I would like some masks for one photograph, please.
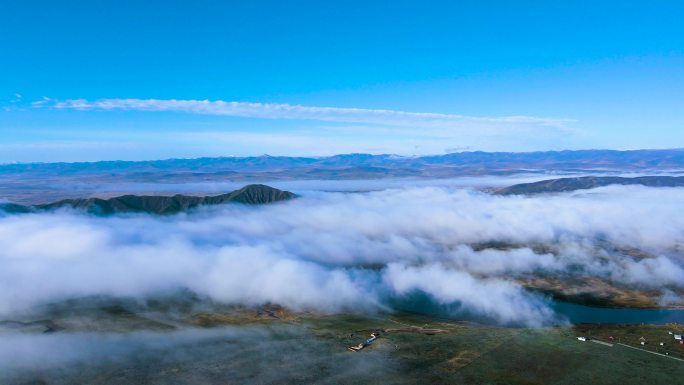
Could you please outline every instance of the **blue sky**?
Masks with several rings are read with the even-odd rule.
[[[0,3],[0,162],[64,161],[242,155],[325,155],[351,152],[433,154],[464,150],[517,151],[593,148],[684,148],[684,1],[326,1],[166,1],[6,1]]]

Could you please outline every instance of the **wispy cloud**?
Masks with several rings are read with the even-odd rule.
[[[79,118],[61,121],[58,127],[40,126],[42,132],[30,133],[24,130],[17,134],[16,142],[20,144],[51,139],[62,144],[69,141],[120,142],[124,133],[128,141],[134,136],[136,142],[154,149],[154,156],[162,158],[233,155],[244,156],[267,153],[274,155],[323,156],[352,152],[389,153],[405,155],[419,155],[440,154],[458,148],[488,151],[528,151],[583,147],[581,131],[568,119],[527,116],[478,116],[379,109],[324,107],[287,104],[236,102],[217,100],[139,99],[55,99],[44,97],[39,100],[24,103],[25,107],[46,112],[57,110],[67,111],[69,115],[79,115],[78,110],[95,114],[104,111],[117,111],[116,116],[102,116],[97,131],[89,124],[83,125]],[[103,151],[101,146],[94,145],[89,149],[75,150],[68,154],[54,149],[23,151],[11,147],[12,151],[0,151],[0,161],[89,160],[122,159],[121,151]],[[125,159],[150,159],[151,154],[149,150],[135,151],[126,150]],[[131,126],[127,111],[137,111],[150,114],[150,119],[142,119]],[[165,119],[161,125],[154,121],[155,116],[163,118],[162,113],[179,114],[172,122]],[[204,121],[199,126],[193,117],[199,115],[225,117]],[[165,133],[163,142],[158,140],[160,132]],[[251,119],[246,121],[235,117]]]
[[[381,109],[347,108],[306,106],[286,104],[242,102],[214,100],[140,99],[101,99],[92,101],[84,99],[70,99],[61,101],[51,101],[50,105],[54,108],[61,109],[88,110],[123,110],[159,112],[164,111],[192,113],[193,114],[230,116],[271,119],[290,119],[371,124],[398,126],[461,127],[476,125],[493,126],[528,126],[560,128],[573,121],[568,119],[524,116],[510,116],[492,117],[451,114],[415,112]],[[42,100],[37,106],[45,105]]]

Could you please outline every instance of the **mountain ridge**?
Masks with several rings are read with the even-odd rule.
[[[589,164],[593,167],[622,166],[644,167],[649,166],[657,167],[661,162],[684,168],[684,149],[661,149],[657,150],[641,149],[639,150],[569,150],[553,151],[507,152],[466,151],[439,155],[407,156],[391,154],[378,154],[356,153],[317,157],[277,156],[263,155],[259,156],[231,157],[174,158],[158,160],[113,160],[89,162],[45,162],[0,164],[0,172],[36,170],[43,168],[52,169],[100,169],[105,170],[134,168],[139,167],[160,170],[177,170],[181,168],[188,170],[202,171],[194,167],[201,164],[204,168],[220,166],[225,168],[238,167],[242,170],[248,169],[253,170],[274,167],[301,167],[314,166],[318,167],[375,166],[382,164],[399,164],[403,165],[428,164],[475,164],[483,162],[532,164],[536,163],[577,164]]]
[[[177,194],[172,196],[154,195],[137,195],[129,194],[105,199],[96,197],[88,198],[65,199],[50,203],[26,206],[10,203],[0,204],[0,209],[9,213],[23,213],[37,211],[53,210],[66,207],[82,210],[92,214],[101,215],[110,215],[118,213],[143,213],[163,215],[172,214],[187,211],[202,206],[229,203],[239,203],[252,205],[265,204],[288,200],[295,198],[296,194],[260,184],[251,184],[231,192],[213,196],[196,196]]]
[[[613,185],[639,185],[651,187],[684,187],[684,176],[648,176],[632,177],[594,176],[549,179],[535,182],[517,184],[497,189],[494,192],[499,195],[529,195],[534,194],[568,192],[585,189],[589,189]]]

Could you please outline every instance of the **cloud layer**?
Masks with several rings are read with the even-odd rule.
[[[97,218],[70,211],[0,217],[0,314],[50,301],[97,294],[140,297],[188,289],[224,303],[251,305],[277,303],[296,310],[314,310],[327,312],[388,310],[412,293],[423,293],[435,302],[505,324],[541,325],[556,319],[546,300],[526,291],[512,279],[537,274],[588,276],[658,290],[671,297],[670,288],[684,288],[684,218],[671,213],[684,210],[683,190],[630,187],[611,187],[563,195],[530,197],[494,196],[466,189],[414,187],[359,194],[337,193],[313,193],[292,202],[262,207],[225,206],[172,217],[136,216]],[[640,249],[654,256],[650,258],[633,258],[605,244]],[[520,246],[509,250],[481,249],[474,245],[496,241]],[[533,251],[534,244],[552,245],[555,252]]]

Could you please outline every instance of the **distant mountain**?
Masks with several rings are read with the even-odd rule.
[[[204,205],[214,205],[227,203],[264,204],[293,199],[296,195],[290,192],[281,190],[264,185],[254,184],[229,193],[215,196],[191,196],[185,195],[161,196],[149,196],[127,195],[106,199],[97,198],[67,199],[51,203],[32,206],[25,206],[13,204],[0,204],[0,210],[11,213],[18,213],[56,209],[64,207],[69,207],[83,210],[96,215],[109,215],[117,213],[138,213],[161,214],[172,214],[189,210]]]
[[[515,195],[564,192],[593,188],[611,185],[640,185],[652,187],[684,187],[684,177],[662,176],[648,176],[628,178],[622,177],[588,176],[582,177],[553,179],[530,183],[518,184],[502,188],[496,190],[495,193],[502,195]]]
[[[354,177],[358,173],[376,177],[399,176],[451,176],[536,170],[634,170],[657,169],[684,169],[684,149],[663,150],[637,150],[629,151],[595,150],[530,152],[463,152],[441,155],[416,157],[391,155],[349,154],[326,157],[289,157],[281,156],[233,157],[158,160],[152,161],[112,161],[69,163],[37,163],[0,165],[0,178],[7,176],[35,177],[39,176],[56,177],[79,176],[85,179],[95,177],[116,181],[123,178],[129,180],[173,182],[177,180],[202,179],[207,177],[237,179],[249,178],[280,179],[302,178],[315,179],[342,173],[346,177]]]
[[[509,175],[519,173],[590,173],[676,171],[684,171],[684,149],[622,151],[602,150],[528,152],[463,152],[431,156],[411,156],[359,154],[348,154],[325,157],[291,157],[281,156],[229,157],[143,161],[103,161],[99,162],[10,164],[0,165],[0,199],[19,203],[32,204],[46,199],[55,200],[82,196],[83,192],[101,191],[97,186],[123,186],[127,184],[149,184],[151,189],[137,191],[154,191],[154,184],[172,185],[177,184],[216,182],[247,183],[294,180],[339,180],[401,178],[431,179],[488,175]]]

